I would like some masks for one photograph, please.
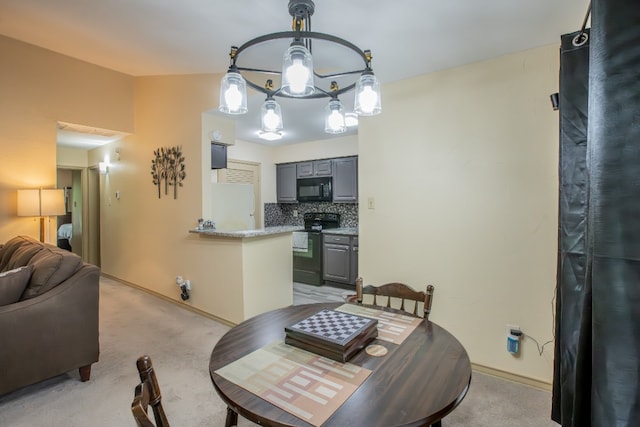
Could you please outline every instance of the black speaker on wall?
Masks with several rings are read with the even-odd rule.
[[[222,169],[227,167],[227,145],[221,144],[211,143],[211,169]]]

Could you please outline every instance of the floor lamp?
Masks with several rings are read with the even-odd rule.
[[[17,205],[17,216],[23,216],[40,217],[40,241],[45,242],[45,235],[44,218],[59,215],[63,215],[66,213],[64,195],[64,189],[27,189],[23,190],[18,190]]]

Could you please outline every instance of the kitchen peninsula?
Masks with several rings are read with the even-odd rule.
[[[215,297],[206,300],[206,307],[200,308],[220,319],[236,324],[263,312],[292,305],[293,300],[292,279],[292,232],[303,229],[298,226],[283,226],[260,229],[232,231],[209,229],[193,229],[188,232],[197,235],[198,244],[202,246],[201,255],[211,273],[207,292]]]

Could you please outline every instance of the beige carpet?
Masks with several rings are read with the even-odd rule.
[[[226,326],[178,307],[166,301],[102,277],[101,282],[101,300],[100,335],[101,351],[100,362],[94,365],[90,382],[81,383],[76,371],[43,382],[0,397],[0,427],[78,426],[135,426],[130,410],[134,387],[138,379],[135,361],[140,354],[150,355],[156,368],[163,396],[163,405],[173,427],[206,426],[223,426],[226,408],[215,392],[209,377],[208,364],[210,353],[218,339],[228,330]],[[540,427],[557,425],[549,420],[550,404],[550,393],[478,373],[474,373],[469,393],[458,409],[443,420],[443,426],[505,426]],[[252,426],[247,420],[241,419],[239,426]]]

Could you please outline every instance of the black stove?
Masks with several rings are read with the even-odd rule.
[[[314,285],[323,285],[322,268],[322,230],[340,228],[340,214],[336,213],[310,212],[304,214],[304,228],[307,233],[306,239],[307,245],[303,248],[296,247],[293,253],[293,281]]]
[[[336,213],[309,212],[304,214],[304,225],[305,231],[312,232],[320,232],[325,229],[330,229],[339,228],[340,224],[340,214]]]

